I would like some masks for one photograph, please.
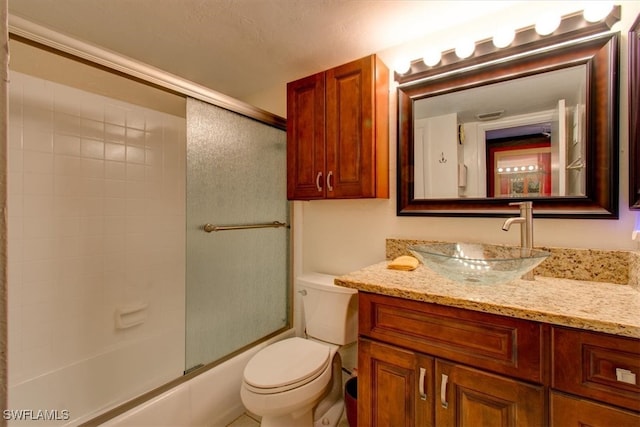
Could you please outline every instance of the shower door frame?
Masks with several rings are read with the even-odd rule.
[[[15,15],[8,15],[9,39],[14,39],[29,43],[78,60],[172,92],[199,100],[230,111],[286,132],[286,118],[277,115],[148,65],[83,42],[39,25]],[[84,423],[80,426],[97,426],[178,386],[225,362],[259,344],[275,337],[293,328],[294,299],[293,294],[293,268],[294,264],[293,253],[294,230],[290,225],[289,238],[288,292],[287,323],[284,327],[217,360],[209,363],[115,407]],[[289,223],[294,224],[294,213],[293,204],[288,201]]]

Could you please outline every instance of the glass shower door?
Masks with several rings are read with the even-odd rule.
[[[286,197],[286,133],[276,128],[194,99],[187,99],[187,154],[186,331],[186,370],[218,360],[288,326],[290,322],[289,227],[244,228],[206,232],[203,225],[224,226],[248,225],[278,222],[289,224],[289,207]]]

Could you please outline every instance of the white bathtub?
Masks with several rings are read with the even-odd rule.
[[[139,427],[147,426],[152,427],[165,426],[169,427],[196,426],[223,427],[230,423],[245,411],[240,398],[240,389],[244,367],[255,353],[270,343],[289,337],[294,336],[294,330],[290,330],[255,347],[154,398],[102,424],[106,427],[134,426]]]

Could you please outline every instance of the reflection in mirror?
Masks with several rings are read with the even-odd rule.
[[[640,210],[640,15],[638,15],[628,34],[629,52],[629,152],[630,159],[629,164],[629,175],[630,179],[629,188],[629,205],[632,210]]]
[[[414,195],[415,199],[474,197],[543,197],[584,196],[586,180],[585,165],[585,117],[587,72],[585,64],[526,77],[420,99],[414,102],[414,150],[415,154],[414,175]]]

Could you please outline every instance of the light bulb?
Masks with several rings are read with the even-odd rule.
[[[504,28],[497,30],[493,37],[493,43],[495,47],[499,48],[503,48],[509,46],[513,41],[515,37],[515,30],[512,28]]]
[[[543,36],[548,35],[554,32],[558,27],[562,18],[558,15],[549,13],[544,15],[539,18],[535,25],[535,29],[538,34]]]
[[[475,50],[475,44],[472,40],[468,39],[462,39],[457,43],[455,50],[456,55],[461,59],[467,58],[471,56]]]
[[[583,12],[584,19],[589,22],[594,23],[600,21],[606,17],[611,11],[613,7],[613,2],[605,1],[596,1],[594,2],[588,2],[588,3]]]
[[[432,67],[436,65],[440,62],[441,58],[441,53],[438,51],[434,49],[430,49],[425,52],[423,59],[423,62],[428,66]]]
[[[410,61],[404,58],[400,58],[395,61],[393,69],[399,74],[404,74],[408,72],[411,68],[411,64]]]

